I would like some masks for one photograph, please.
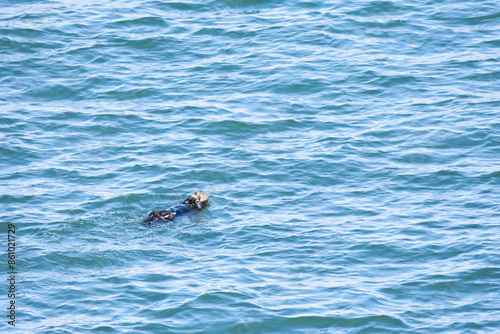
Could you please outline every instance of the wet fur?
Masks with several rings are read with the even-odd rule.
[[[148,214],[148,218],[144,220],[141,224],[150,226],[154,226],[159,224],[168,222],[173,220],[177,217],[188,214],[195,214],[203,209],[208,205],[209,199],[208,195],[202,191],[197,191],[192,195],[188,198],[182,202],[182,204],[172,206],[172,207],[166,210],[157,211],[153,211]]]

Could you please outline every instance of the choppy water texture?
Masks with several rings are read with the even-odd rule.
[[[500,130],[500,6],[497,1],[416,0],[370,1],[277,1],[255,0],[179,1],[1,1],[0,26],[0,193],[3,251],[1,331],[32,333],[490,333],[500,330],[500,244],[499,240]],[[210,205],[201,214],[153,229],[136,225],[151,211],[170,207],[200,188],[212,196]],[[7,326],[6,223],[17,225],[17,327]]]

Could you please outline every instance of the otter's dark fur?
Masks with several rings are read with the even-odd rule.
[[[209,197],[205,192],[201,191],[197,191],[192,195],[188,198],[182,202],[182,204],[172,206],[172,207],[166,210],[156,211],[150,212],[147,219],[142,222],[143,225],[154,226],[158,224],[167,222],[171,221],[177,217],[188,214],[195,214],[200,211],[206,207],[209,201]]]

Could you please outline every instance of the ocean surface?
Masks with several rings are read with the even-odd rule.
[[[112,1],[0,1],[0,254],[1,258],[0,333],[310,333],[500,333],[500,4],[497,0],[280,1],[276,0]],[[210,195],[210,205],[199,214],[153,228],[139,225],[149,212],[176,205],[198,189]],[[15,225],[15,298],[9,297],[7,243],[9,223]],[[10,301],[16,302],[15,326],[8,324]]]

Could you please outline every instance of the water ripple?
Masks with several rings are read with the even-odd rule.
[[[347,3],[296,1],[285,4],[270,0],[156,1],[12,2],[0,13],[0,185],[1,221],[16,224],[18,231],[18,326],[11,328],[4,320],[0,328],[22,332],[247,333],[372,333],[495,332],[500,327],[498,313],[498,245],[499,124],[496,110],[499,106],[498,9],[491,1],[465,2],[439,1],[355,1]],[[152,210],[160,210],[179,203],[196,189],[206,190],[212,201],[200,214],[152,229],[137,224]]]

